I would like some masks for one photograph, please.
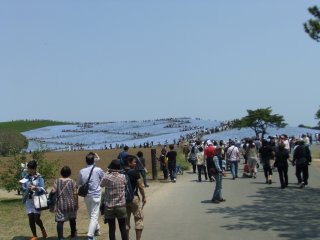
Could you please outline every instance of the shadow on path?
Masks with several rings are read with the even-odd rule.
[[[243,205],[232,208],[232,207],[209,208],[206,213],[210,214],[217,213],[222,215],[225,218],[236,218],[239,220],[236,224],[232,224],[221,226],[227,230],[235,230],[264,231],[271,230],[277,232],[279,238],[290,239],[320,239],[320,205],[319,203],[320,189],[314,188],[308,188],[300,189],[296,186],[292,186],[286,189],[282,189],[273,187],[267,187],[263,189],[259,189],[254,195],[249,196],[249,198],[253,198],[253,204],[249,205]],[[206,200],[201,203],[210,203]]]

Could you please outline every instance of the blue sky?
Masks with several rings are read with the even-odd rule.
[[[247,0],[239,1],[138,0],[134,1],[73,1],[0,1],[0,63],[1,101],[0,121],[23,119],[45,119],[69,121],[109,121],[154,119],[166,117],[199,117],[205,119],[228,120],[245,116],[248,109],[271,107],[274,113],[281,114],[289,125],[296,126],[301,123],[316,126],[315,113],[320,108],[319,97],[319,57],[320,45],[304,34],[302,23],[311,17],[306,9],[320,1],[286,0],[251,1]]]

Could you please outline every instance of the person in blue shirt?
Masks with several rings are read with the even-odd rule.
[[[31,160],[31,161],[27,163],[27,173],[24,178],[20,181],[22,182],[23,202],[25,204],[26,210],[29,220],[29,225],[32,232],[33,236],[30,240],[38,240],[36,228],[36,225],[38,225],[42,232],[43,238],[46,238],[47,236],[46,230],[40,217],[40,211],[36,210],[33,201],[33,195],[40,195],[45,192],[44,185],[44,180],[42,176],[37,172],[37,163],[35,160]]]
[[[89,188],[88,193],[86,197],[84,197],[84,201],[86,205],[89,217],[88,236],[88,240],[94,239],[94,236],[100,236],[100,226],[98,222],[99,213],[101,198],[101,191],[100,182],[104,175],[104,171],[99,167],[95,166],[95,162],[98,158],[97,153],[89,152],[86,156],[86,161],[87,165],[85,168],[81,169],[79,173],[77,182],[79,186],[80,186],[86,183],[89,177],[91,171],[92,169],[92,174],[89,181]]]

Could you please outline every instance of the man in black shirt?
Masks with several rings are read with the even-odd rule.
[[[139,240],[141,239],[142,232],[144,227],[143,220],[143,214],[142,209],[146,202],[146,199],[143,184],[143,180],[140,175],[139,171],[136,169],[137,159],[135,156],[131,155],[127,155],[124,160],[125,166],[125,171],[129,178],[129,180],[131,184],[132,189],[134,189],[134,195],[135,195],[132,201],[126,204],[127,212],[127,222],[126,220],[127,228],[127,233],[129,237],[130,224],[130,220],[131,214],[134,216],[136,235],[136,239]],[[142,199],[142,207],[140,203],[141,201],[138,193],[138,189],[141,195]]]

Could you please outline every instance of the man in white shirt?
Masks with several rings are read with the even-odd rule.
[[[236,147],[234,142],[232,141],[230,141],[229,144],[230,145],[225,156],[227,161],[231,164],[231,171],[233,178],[234,181],[236,177],[237,179],[238,177],[238,163],[240,160],[240,153],[238,147]]]
[[[95,236],[100,236],[100,226],[98,222],[99,213],[101,198],[101,191],[100,182],[104,175],[104,171],[99,167],[95,166],[95,161],[99,158],[97,154],[91,152],[86,155],[86,159],[87,167],[80,170],[77,181],[78,185],[82,185],[86,183],[89,177],[91,171],[92,169],[92,173],[89,182],[89,187],[88,194],[84,198],[88,213],[89,217],[88,236],[88,240],[93,240]]]

